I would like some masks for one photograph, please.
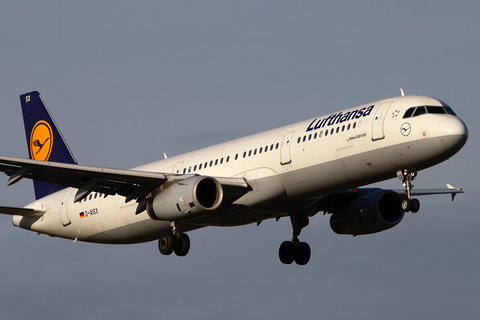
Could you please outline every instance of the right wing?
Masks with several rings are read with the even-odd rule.
[[[11,185],[24,178],[56,184],[58,186],[65,186],[79,189],[76,194],[74,201],[77,202],[85,198],[92,192],[97,192],[112,195],[118,194],[126,197],[125,201],[128,202],[135,199],[139,202],[144,199],[149,197],[150,193],[155,189],[168,181],[173,183],[195,176],[190,174],[179,174],[152,172],[144,171],[106,168],[54,162],[33,160],[2,156],[0,156],[0,171],[5,173],[10,177],[6,185]],[[225,193],[230,198],[242,195],[248,190],[249,187],[244,178],[215,178],[221,183]]]

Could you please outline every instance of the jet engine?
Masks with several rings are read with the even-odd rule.
[[[170,221],[185,220],[199,217],[210,213],[217,208],[221,204],[223,197],[223,190],[221,184],[214,177],[198,176],[194,176],[171,185],[163,190],[148,202],[147,207],[147,212],[150,218],[154,220],[165,220]]]
[[[399,223],[403,219],[404,215],[401,204],[403,199],[398,193],[390,190],[379,190],[356,198],[346,204],[337,211],[331,216],[330,223],[332,230],[338,234],[360,235],[376,233],[393,227]]]

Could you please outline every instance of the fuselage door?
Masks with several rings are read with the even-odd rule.
[[[294,133],[294,130],[290,132],[286,133],[283,139],[280,152],[281,156],[281,164],[284,165],[288,164],[292,162],[290,154],[290,150],[291,140]]]
[[[184,161],[182,161],[177,163],[176,163],[173,168],[172,173],[177,174],[181,174],[181,172],[183,165]]]
[[[384,138],[385,137],[384,132],[384,121],[389,108],[393,101],[385,101],[380,104],[375,113],[372,124],[372,141],[380,140]]]
[[[63,194],[62,196],[60,212],[62,222],[63,226],[67,226],[71,224],[71,222],[68,215],[68,205],[69,199],[73,191],[73,189],[68,188]]]

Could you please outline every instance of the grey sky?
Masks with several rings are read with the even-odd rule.
[[[318,213],[300,236],[312,247],[312,257],[307,267],[281,265],[277,254],[280,243],[292,237],[288,219],[234,228],[209,228],[191,232],[192,249],[186,258],[160,256],[156,242],[126,246],[95,245],[45,237],[12,227],[10,216],[0,216],[0,319],[60,318],[145,319],[284,319],[307,318],[340,319],[479,319],[480,280],[478,187],[478,87],[480,83],[479,1],[414,1],[401,2],[369,1],[267,1],[205,1],[136,1],[84,1],[75,4],[59,1],[4,1],[0,6],[0,155],[28,157],[18,95],[35,89],[41,93],[79,163],[119,168],[128,168],[187,151],[399,94],[401,86],[407,94],[431,95],[447,102],[467,124],[471,135],[464,149],[449,161],[420,173],[414,185],[421,188],[441,188],[448,182],[467,191],[452,204],[448,197],[423,197],[419,214],[408,214],[399,226],[380,234],[355,237],[334,235],[327,218]],[[34,199],[30,180],[6,188],[6,175],[0,185],[0,205],[22,206]],[[379,186],[399,189],[401,183],[394,179]]]

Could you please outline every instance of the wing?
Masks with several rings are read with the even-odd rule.
[[[460,188],[456,188],[449,184],[446,184],[447,188],[445,189],[412,189],[411,191],[411,195],[414,196],[434,195],[445,194],[450,194],[451,200],[454,201],[455,196],[459,193],[464,193],[464,191]],[[405,197],[405,190],[393,190],[404,197]]]
[[[6,185],[11,185],[24,178],[51,183],[61,186],[73,187],[79,189],[74,200],[76,202],[80,201],[86,197],[92,192],[97,192],[112,195],[118,194],[126,197],[126,203],[137,198],[137,202],[148,197],[153,190],[168,181],[183,180],[194,175],[189,175],[132,170],[115,169],[54,162],[33,160],[2,156],[0,156],[0,171],[5,173],[10,177]],[[218,178],[224,190],[229,197],[233,197],[241,195],[249,187],[244,179],[234,178]]]
[[[312,206],[307,208],[310,217],[314,215],[319,211],[324,211],[324,213],[333,213],[346,204],[354,199],[363,197],[374,192],[383,190],[379,188],[358,188],[356,189],[351,189],[321,197]],[[436,195],[445,194],[450,194],[452,202],[458,193],[465,193],[461,188],[456,188],[448,184],[446,189],[414,189],[410,192],[412,196]],[[398,193],[402,198],[406,197],[404,189],[387,189]]]

